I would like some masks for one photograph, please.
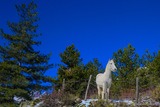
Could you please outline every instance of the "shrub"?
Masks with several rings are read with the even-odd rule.
[[[99,100],[95,102],[91,102],[91,103],[89,107],[135,107],[135,105],[134,104],[130,105],[126,104],[128,103],[122,102],[115,102],[117,103],[113,102],[106,102],[103,100]]]
[[[89,107],[114,107],[114,104],[113,103],[109,103],[103,100],[99,100],[95,102],[91,102],[91,103]]]
[[[18,105],[13,103],[2,103],[4,104],[0,104],[0,107],[18,107]]]
[[[42,105],[42,107],[55,107],[70,106],[75,106],[77,104],[76,99],[77,97],[72,94],[69,93],[59,92],[54,91],[52,94],[48,95],[47,94],[44,98],[43,96],[43,101],[44,101]]]
[[[62,98],[62,93],[58,92],[54,92],[51,94],[47,95],[42,98],[44,102],[43,101],[42,107],[56,107],[60,106],[61,103],[60,102]]]
[[[106,107],[105,102],[106,101],[100,100],[97,101],[92,103],[91,104],[89,107]]]
[[[152,94],[152,98],[157,101],[160,102],[160,85],[159,85],[153,90]]]

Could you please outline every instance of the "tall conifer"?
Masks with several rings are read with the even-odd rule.
[[[41,53],[34,48],[42,43],[38,41],[34,38],[40,36],[37,32],[38,24],[37,26],[37,21],[39,20],[36,9],[37,8],[36,3],[32,2],[27,5],[26,4],[16,5],[16,9],[18,13],[19,18],[19,22],[8,22],[8,26],[10,29],[12,33],[11,34],[5,33],[1,28],[0,32],[0,36],[6,40],[8,44],[4,46],[0,45],[0,102],[1,104],[7,102],[13,102],[13,97],[16,96],[23,97],[27,99],[28,99],[32,98],[30,96],[32,92],[37,91],[39,91],[48,88],[47,86],[43,86],[42,83],[46,82],[50,82],[53,80],[49,77],[44,76],[45,71],[52,67],[52,64],[48,64],[49,59],[51,55],[46,55]]]

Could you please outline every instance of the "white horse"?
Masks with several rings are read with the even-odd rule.
[[[100,98],[102,94],[102,99],[107,99],[108,101],[109,97],[109,90],[111,86],[112,79],[111,75],[111,71],[115,72],[117,69],[115,65],[113,60],[109,60],[106,66],[105,72],[103,73],[99,73],[96,77],[96,81],[98,92],[98,97]]]

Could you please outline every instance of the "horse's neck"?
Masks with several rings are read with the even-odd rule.
[[[111,72],[107,64],[104,74],[104,76],[107,78],[111,78]]]

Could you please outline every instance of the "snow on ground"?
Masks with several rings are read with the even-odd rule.
[[[97,101],[99,100],[97,99],[88,99],[86,100],[82,100],[82,103],[81,101],[80,106],[83,105],[85,105],[87,107],[90,105],[90,102]]]
[[[113,103],[126,103],[127,105],[131,105],[135,103],[131,100],[126,100],[128,99],[124,100],[109,100]],[[85,101],[86,100],[82,100],[82,103],[81,101],[80,106],[85,105],[85,107],[89,107],[90,103],[91,102],[98,101],[98,99],[88,99]]]
[[[20,97],[14,96],[14,98],[13,98],[16,103],[21,103],[19,102],[26,100],[24,98]]]
[[[127,105],[131,105],[135,103],[131,100],[124,99],[126,100],[112,100],[113,103],[126,103]]]
[[[42,101],[38,103],[33,107],[39,107],[42,103],[43,105],[43,101]]]

